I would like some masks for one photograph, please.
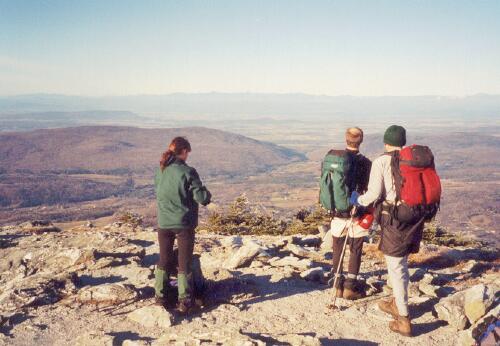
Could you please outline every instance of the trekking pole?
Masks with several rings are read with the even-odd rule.
[[[338,266],[336,271],[335,278],[333,284],[334,291],[333,292],[333,302],[327,307],[333,311],[336,307],[337,289],[338,291],[337,284],[337,283],[339,279],[344,257],[347,244],[349,236],[349,229],[352,228],[352,225],[354,221],[354,216],[356,211],[356,207],[354,207],[351,213],[351,217],[349,221],[349,222],[344,229],[345,231],[346,229],[346,236],[341,253],[341,254]]]

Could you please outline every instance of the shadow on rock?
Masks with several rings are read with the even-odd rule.
[[[115,283],[126,281],[126,278],[122,276],[115,275],[102,277],[94,277],[90,275],[81,275],[75,280],[75,284],[79,287],[90,286],[95,286],[104,284]]]
[[[147,247],[151,246],[155,244],[155,242],[146,240],[136,239],[128,239],[128,243],[139,246],[143,247]]]
[[[0,326],[0,333],[1,333],[7,336],[11,336],[10,332],[16,325],[20,324],[29,319],[33,317],[29,315],[20,313],[16,313],[1,321]],[[1,316],[0,316],[1,319],[3,317]]]
[[[124,341],[128,340],[133,341],[143,341],[149,343],[155,340],[153,339],[155,338],[146,337],[142,337],[138,334],[134,332],[126,331],[122,331],[124,332],[111,332],[106,335],[114,336],[113,341],[113,346],[120,346],[122,345]]]
[[[150,254],[146,255],[143,257],[141,262],[143,266],[148,267],[152,265],[156,265],[158,263],[159,259],[159,254],[155,253],[154,254]]]
[[[429,333],[433,331],[446,325],[447,325],[447,322],[439,320],[437,321],[425,323],[413,324],[413,336],[416,337]]]
[[[411,315],[412,319],[416,319],[429,312],[433,312],[433,307],[439,302],[439,298],[433,298],[423,303],[414,305],[411,307],[412,311]]]
[[[379,344],[374,342],[369,341],[365,341],[352,339],[334,339],[320,338],[321,345],[330,346],[328,345],[335,346],[375,346]]]

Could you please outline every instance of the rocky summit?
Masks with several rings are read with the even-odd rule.
[[[271,344],[296,345],[472,345],[482,338],[484,332],[498,324],[500,283],[498,254],[494,249],[458,247],[452,248],[424,243],[419,254],[410,256],[410,312],[414,322],[415,338],[406,338],[390,332],[387,325],[391,317],[378,309],[377,301],[390,295],[384,261],[375,244],[365,244],[361,274],[368,296],[358,301],[337,300],[338,310],[327,309],[334,292],[328,284],[331,275],[329,238],[323,234],[302,236],[223,236],[201,232],[197,236],[195,251],[200,261],[207,288],[202,309],[187,318],[153,304],[153,270],[158,257],[158,246],[154,229],[123,223],[115,223],[101,227],[90,222],[69,228],[59,228],[48,222],[33,222],[0,228],[0,345],[239,345],[260,345]]]

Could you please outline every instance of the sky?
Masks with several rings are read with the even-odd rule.
[[[301,93],[331,95],[377,96],[388,95],[439,95],[460,96],[481,93],[500,94],[500,1],[421,0],[407,1],[332,1],[257,1],[180,1],[32,0],[0,0],[0,95],[51,93],[93,96],[213,92]]]

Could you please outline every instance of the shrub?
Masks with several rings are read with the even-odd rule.
[[[115,214],[114,219],[118,222],[129,225],[135,228],[136,227],[141,226],[143,223],[143,218],[141,215],[134,213],[130,211],[123,211]]]
[[[450,247],[459,246],[473,246],[480,245],[479,241],[472,239],[461,234],[452,234],[442,227],[438,225],[434,222],[425,225],[423,236],[423,241],[427,243],[446,246]]]
[[[207,223],[204,227],[207,231],[225,235],[243,234],[270,235],[287,235],[300,233],[305,234],[317,233],[318,225],[329,222],[329,218],[327,213],[321,209],[317,208],[311,209],[302,209],[297,212],[292,220],[285,220],[277,218],[271,213],[267,212],[265,208],[251,207],[248,198],[243,194],[235,199],[235,200],[228,208],[218,211],[211,212],[208,217]]]

